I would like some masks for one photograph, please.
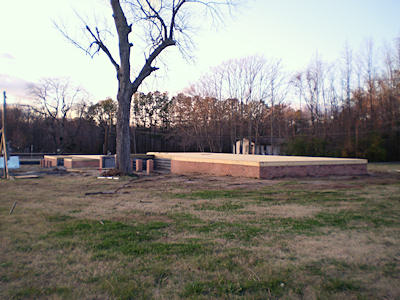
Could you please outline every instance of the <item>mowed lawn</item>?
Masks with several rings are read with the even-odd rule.
[[[122,178],[118,180],[100,180],[93,174],[66,173],[48,174],[35,179],[0,180],[0,299],[30,299],[34,298],[69,299],[237,299],[400,299],[400,164],[370,164],[370,176],[267,180],[260,180],[228,177],[182,176],[167,174]],[[13,214],[8,213],[17,200]]]

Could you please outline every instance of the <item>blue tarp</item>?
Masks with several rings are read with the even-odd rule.
[[[11,156],[7,162],[8,169],[16,169],[20,168],[19,156]],[[0,169],[4,168],[4,157],[0,157]]]

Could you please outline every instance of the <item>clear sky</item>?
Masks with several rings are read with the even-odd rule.
[[[157,72],[157,80],[148,80],[142,90],[152,90],[167,91],[172,95],[187,87],[209,69],[229,59],[259,54],[269,58],[280,58],[288,71],[293,71],[306,67],[310,59],[317,52],[324,60],[332,61],[340,56],[346,40],[356,52],[365,40],[371,38],[378,47],[400,36],[400,0],[247,0],[242,4],[217,30],[204,19],[205,26],[193,37],[197,47],[193,54],[196,59],[189,62],[182,58],[176,49],[168,50],[164,60],[168,68],[160,64],[161,70]],[[6,90],[10,102],[27,101],[25,85],[30,82],[35,82],[43,77],[69,77],[71,81],[82,86],[91,94],[93,102],[109,97],[116,98],[116,76],[113,68],[105,56],[101,54],[92,59],[63,38],[53,25],[53,20],[63,20],[70,29],[79,28],[80,24],[73,12],[73,8],[83,16],[96,17],[101,23],[105,17],[112,26],[111,10],[108,6],[108,1],[96,0],[21,0],[17,1],[1,1],[0,8],[0,91]],[[79,35],[78,29],[74,34]]]

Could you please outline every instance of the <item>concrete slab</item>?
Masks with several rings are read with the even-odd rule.
[[[224,153],[194,153],[190,152],[186,153],[175,153],[149,152],[148,155],[153,155],[157,158],[163,158],[184,161],[191,161],[215,163],[233,164],[257,166],[271,166],[294,165],[315,165],[348,164],[364,164],[368,161],[364,159],[357,159],[317,157],[289,156],[261,155],[226,154]]]

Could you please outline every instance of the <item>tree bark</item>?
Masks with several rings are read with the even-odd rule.
[[[131,100],[133,92],[130,88],[129,91],[124,93],[120,89],[117,96],[119,105],[118,106],[118,118],[116,130],[116,150],[117,156],[116,163],[116,167],[121,173],[128,174],[132,172],[132,166],[130,160],[130,116]]]

